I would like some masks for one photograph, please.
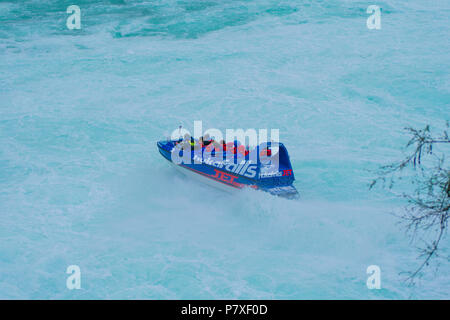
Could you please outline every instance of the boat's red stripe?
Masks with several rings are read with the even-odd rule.
[[[198,173],[215,181],[225,184],[225,185],[239,189],[243,189],[242,188],[225,182],[218,180],[205,173],[194,169],[182,164],[179,164],[183,167],[190,170],[194,171]],[[222,172],[224,172],[223,170]]]

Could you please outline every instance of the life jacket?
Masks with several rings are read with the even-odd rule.
[[[260,152],[260,157],[270,157],[272,155],[271,150],[272,149],[266,149],[268,148],[264,149]]]
[[[207,145],[206,144],[205,151],[210,152],[211,152],[216,149],[214,146],[215,145],[211,143]]]
[[[226,150],[234,154],[236,154],[236,149],[234,145],[234,142],[230,142],[226,144]]]
[[[237,152],[239,152],[241,154],[245,156],[246,154],[246,149],[244,145],[239,145],[237,148]]]

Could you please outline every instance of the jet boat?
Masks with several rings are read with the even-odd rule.
[[[264,191],[274,195],[290,199],[299,197],[299,193],[293,185],[295,179],[294,174],[286,147],[281,143],[270,142],[257,146],[250,150],[242,148],[237,141],[230,143],[223,147],[205,146],[193,139],[187,144],[181,140],[167,140],[157,141],[157,146],[161,155],[178,169],[186,175],[196,178],[208,184],[228,191],[249,188]]]

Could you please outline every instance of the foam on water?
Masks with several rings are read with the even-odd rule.
[[[390,212],[401,210],[401,204],[383,190],[368,191],[367,186],[374,174],[369,171],[402,156],[399,150],[407,140],[401,129],[409,125],[420,127],[430,123],[441,128],[449,117],[449,3],[445,1],[382,1],[382,30],[370,31],[365,26],[367,2],[361,1],[239,1],[96,1],[95,5],[85,0],[76,2],[82,8],[82,30],[70,31],[65,28],[67,1],[0,2],[0,217],[0,298],[368,298],[449,298],[448,262],[426,276],[417,289],[407,288],[399,273],[417,267],[416,252]],[[282,141],[287,145],[297,178],[296,185],[303,197],[301,201],[288,201],[250,190],[234,196],[197,184],[177,174],[158,153],[154,142],[182,124],[191,129],[194,120],[202,120],[205,128],[279,128]],[[66,289],[66,267],[73,264],[82,267],[82,290]],[[373,263],[382,269],[382,290],[366,289],[366,268]],[[448,238],[444,238],[443,248],[448,251]]]

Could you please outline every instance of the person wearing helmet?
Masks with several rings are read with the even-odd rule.
[[[201,136],[202,141],[201,142],[204,147],[205,147],[212,143],[213,140],[210,138],[209,134],[205,134],[202,138]]]
[[[187,133],[186,133],[183,138],[184,139],[180,142],[182,149],[191,147],[192,150],[195,145],[195,140]]]

